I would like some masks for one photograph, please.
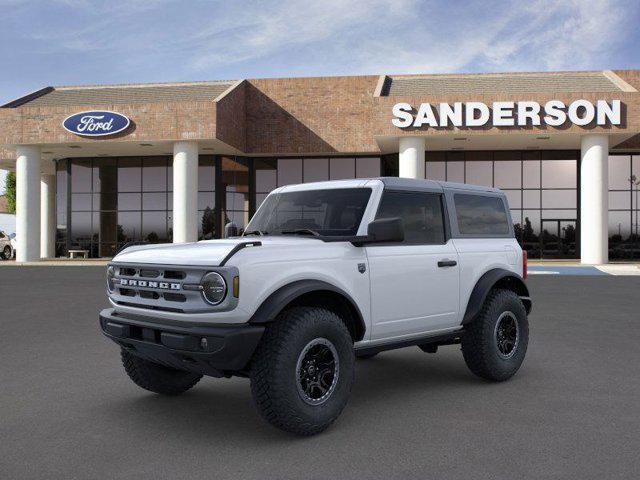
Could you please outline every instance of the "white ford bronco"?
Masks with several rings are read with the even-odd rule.
[[[229,226],[230,238],[185,244],[132,246],[119,253],[107,268],[107,288],[111,307],[99,313],[102,332],[120,346],[125,371],[138,386],[158,394],[175,395],[189,390],[205,375],[216,377],[248,376],[253,397],[261,416],[278,428],[301,435],[312,435],[325,429],[342,413],[353,385],[355,358],[370,358],[382,351],[414,345],[432,354],[442,345],[460,344],[465,362],[473,374],[488,380],[503,381],[514,375],[524,360],[528,341],[528,319],[531,302],[526,284],[526,257],[516,241],[505,195],[498,189],[433,181],[390,178],[322,182],[280,187],[266,198],[240,237]]]

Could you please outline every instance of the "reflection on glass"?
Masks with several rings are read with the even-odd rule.
[[[434,180],[446,181],[446,173],[445,162],[435,161],[427,161],[425,167],[425,174],[427,179]]]
[[[304,160],[304,183],[316,182],[321,181],[325,181],[329,179],[329,160],[326,158],[312,158]]]
[[[364,157],[362,158],[356,158],[356,178],[374,178],[380,176],[380,159],[377,157]]]
[[[302,160],[298,159],[280,158],[277,163],[278,186],[302,183]]]
[[[355,158],[330,158],[330,180],[351,179],[355,177]]]
[[[139,192],[141,189],[142,174],[141,163],[141,159],[134,157],[127,157],[118,159],[118,192]]]
[[[493,177],[492,162],[486,161],[466,161],[466,183],[491,187],[493,183]]]
[[[494,169],[495,187],[500,188],[521,188],[521,161],[496,161],[494,165]]]

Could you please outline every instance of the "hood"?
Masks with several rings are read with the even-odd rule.
[[[246,237],[217,240],[211,240],[191,243],[175,244],[162,244],[135,246],[127,248],[114,257],[113,261],[125,263],[194,266],[218,266],[234,247],[240,243],[256,241],[262,242],[262,247],[296,245],[322,242],[321,240],[305,237],[288,236],[258,237]]]

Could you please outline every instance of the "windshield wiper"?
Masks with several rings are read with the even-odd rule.
[[[293,234],[306,235],[321,236],[319,235],[321,234],[314,230],[306,228],[301,228],[299,229],[283,230],[279,233],[284,234]]]
[[[247,236],[252,235],[262,236],[267,235],[267,232],[265,230],[264,232],[260,230],[250,230],[252,231],[247,231],[243,233],[243,236]]]

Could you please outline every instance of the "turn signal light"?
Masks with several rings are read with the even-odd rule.
[[[233,296],[236,298],[240,297],[239,296],[239,277],[237,276],[236,275],[233,279]]]
[[[524,249],[522,252],[522,276],[525,280],[528,276],[528,260],[527,253]]]

